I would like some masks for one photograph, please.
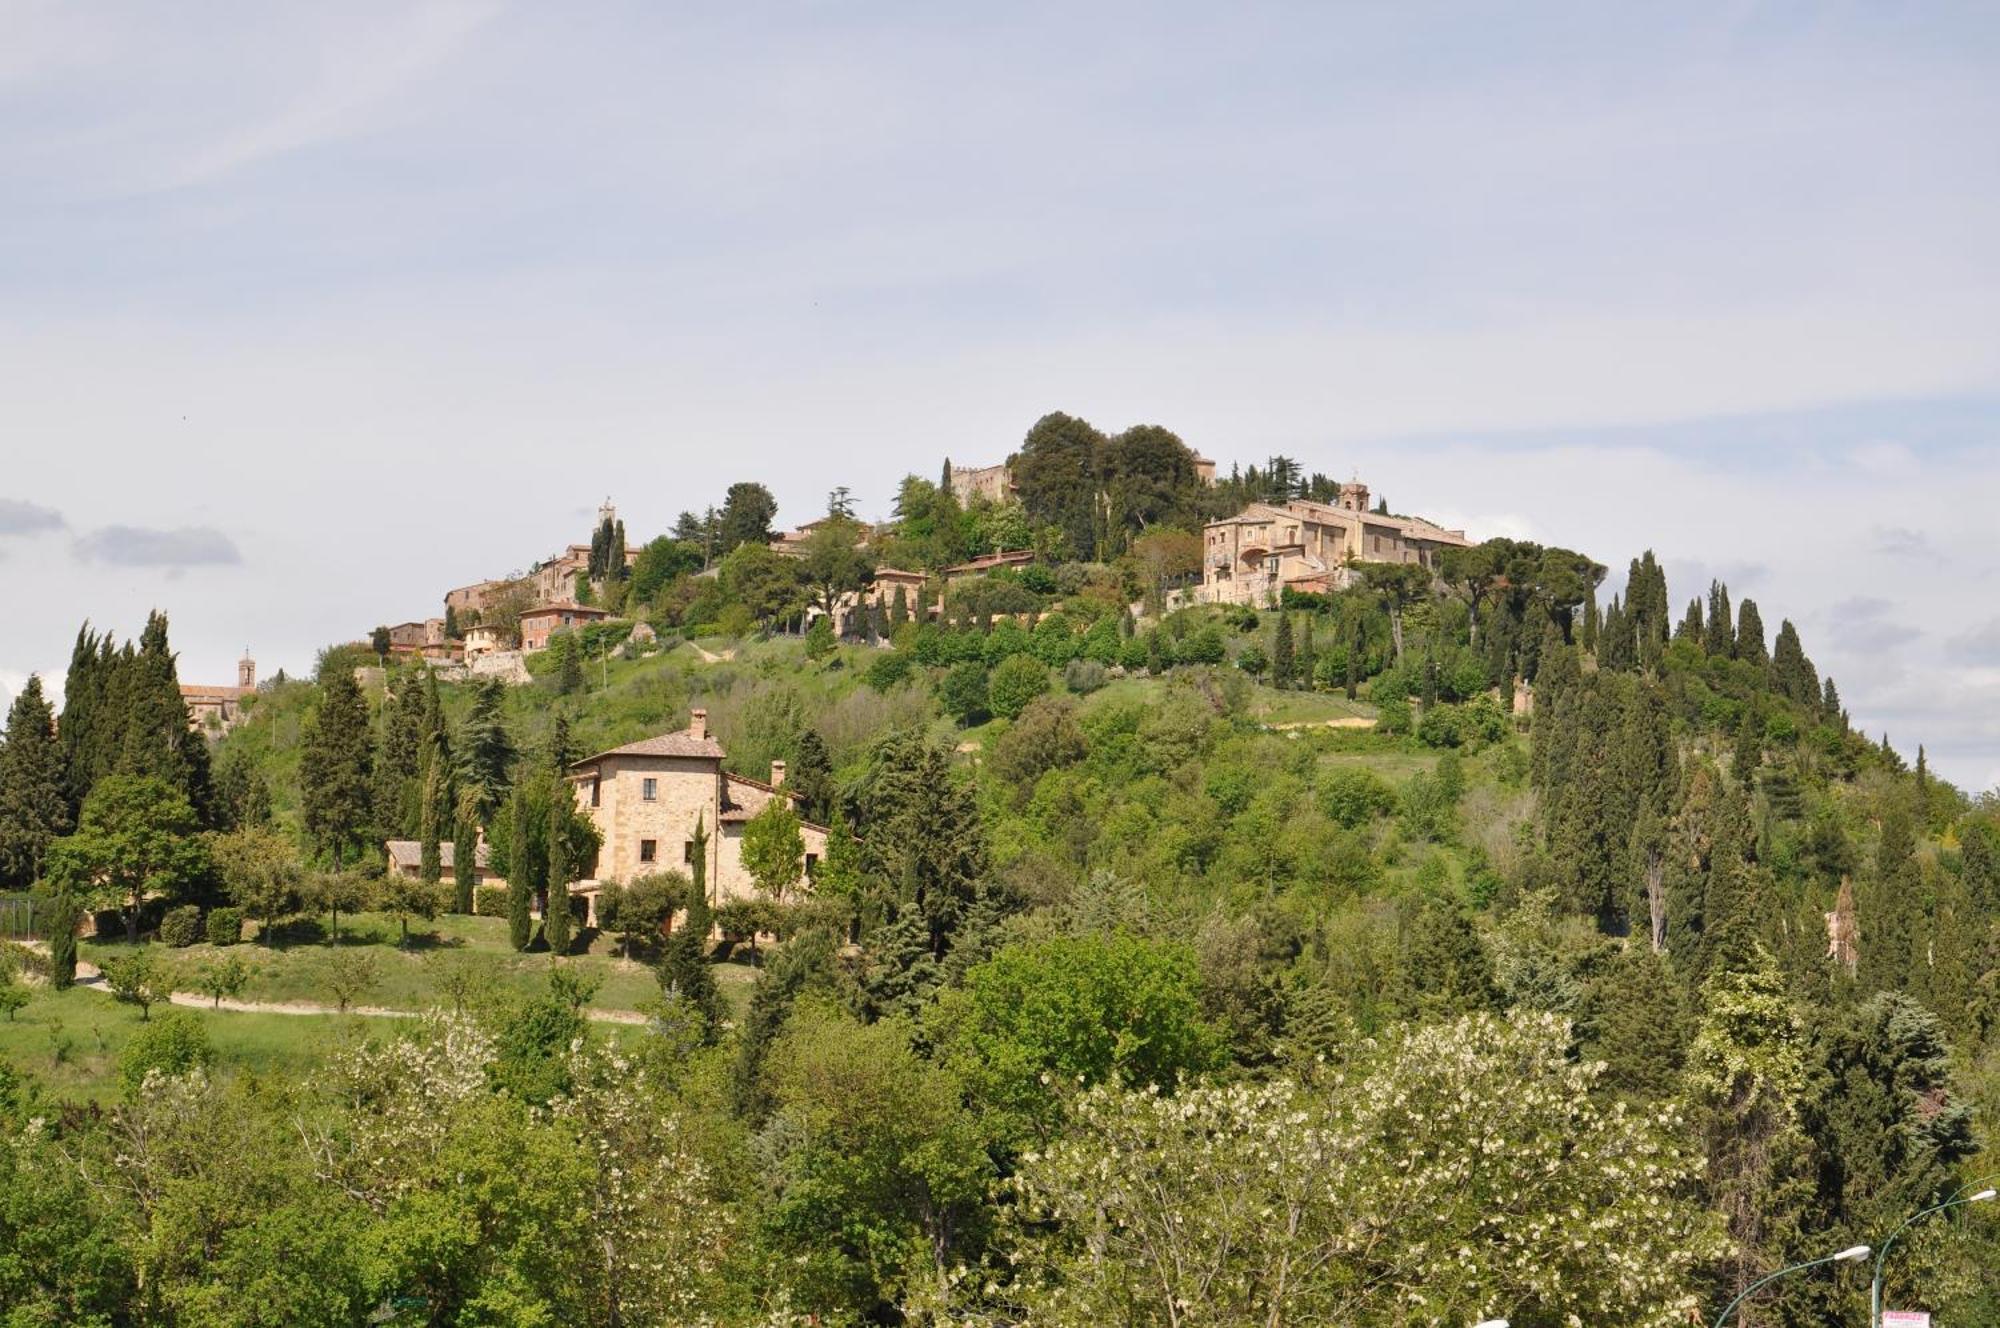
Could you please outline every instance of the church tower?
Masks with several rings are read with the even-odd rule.
[[[1369,489],[1356,478],[1342,485],[1339,492],[1338,507],[1343,510],[1355,512],[1365,512],[1369,510]]]
[[[238,687],[245,692],[254,691],[256,684],[256,665],[247,648],[238,665]]]

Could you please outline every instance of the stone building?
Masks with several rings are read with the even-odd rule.
[[[189,715],[189,726],[192,730],[221,733],[234,726],[243,715],[242,700],[256,691],[256,663],[247,652],[239,661],[237,683],[234,687],[202,684],[181,684],[180,692]]]
[[[629,881],[655,871],[692,871],[696,826],[702,826],[708,837],[705,889],[713,905],[755,895],[755,883],[741,861],[743,826],[775,798],[794,798],[784,787],[784,763],[774,762],[768,784],[723,770],[725,751],[708,733],[706,710],[695,709],[688,728],[607,750],[572,764],[568,775],[579,803],[604,838],[592,878],[576,883],[575,892],[594,898],[600,881]],[[827,829],[818,825],[802,825],[805,854],[801,884],[812,876],[826,849]]]
[[[390,875],[414,878],[421,875],[421,841],[415,840],[393,839],[386,841],[387,870]],[[477,843],[473,879],[475,887],[494,885],[503,886],[507,883],[490,870],[488,846],[483,838]],[[439,845],[442,879],[447,882],[455,880],[455,845],[451,839],[442,839]]]
[[[1005,462],[982,467],[950,468],[951,489],[962,507],[970,506],[975,498],[982,498],[995,504],[1003,504],[1013,499],[1016,492],[1009,466]]]
[[[462,624],[479,621],[500,595],[516,583],[503,579],[489,579],[447,591],[444,603],[455,619]]]
[[[463,657],[469,662],[480,657],[507,648],[506,634],[498,625],[480,624],[466,628],[463,634]]]
[[[602,621],[610,615],[603,609],[571,603],[556,603],[528,610],[522,614],[520,622],[521,649],[526,654],[546,649],[550,638],[556,631]]]
[[[1470,544],[1463,531],[1446,529],[1421,518],[1399,517],[1368,511],[1369,489],[1357,481],[1342,486],[1336,505],[1297,500],[1279,504],[1255,503],[1234,516],[1208,524],[1204,530],[1203,580],[1194,598],[1207,603],[1266,605],[1276,602],[1283,588],[1312,592],[1338,591],[1354,581],[1354,563],[1409,563],[1434,569],[1440,551]]]

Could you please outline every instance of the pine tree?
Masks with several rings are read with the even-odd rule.
[[[302,736],[300,766],[301,805],[306,834],[321,851],[329,856],[336,869],[346,861],[349,849],[359,849],[366,839],[371,816],[370,782],[371,750],[367,704],[350,671],[336,668],[322,684],[318,707],[308,719]]]
[[[62,750],[56,733],[54,712],[44,696],[39,676],[31,675],[8,711],[4,745],[0,745],[0,882],[20,889],[40,878],[44,852],[51,840],[68,832],[72,824],[66,797]]]
[[[551,952],[556,955],[567,954],[570,945],[571,931],[570,882],[572,875],[570,820],[574,815],[574,803],[558,766],[551,778],[547,840],[547,871],[545,883],[544,935]]]
[[[1295,663],[1294,647],[1288,614],[1281,611],[1278,615],[1272,657],[1271,677],[1273,687],[1284,689],[1292,686]]]

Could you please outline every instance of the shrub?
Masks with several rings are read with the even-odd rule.
[[[1395,790],[1373,771],[1360,767],[1343,767],[1332,772],[1321,781],[1320,800],[1323,810],[1329,818],[1349,829],[1357,828],[1396,809],[1398,800]]]
[[[208,941],[212,946],[223,947],[239,944],[243,937],[244,918],[242,910],[232,907],[213,909],[208,916],[206,932]]]
[[[939,690],[938,696],[943,708],[963,725],[982,723],[989,715],[989,698],[987,673],[983,665],[968,659],[953,666]]]
[[[1377,730],[1381,732],[1391,734],[1408,734],[1412,726],[1412,717],[1409,705],[1402,697],[1392,695],[1383,699],[1378,706]]]
[[[1226,650],[1220,632],[1212,625],[1196,633],[1185,641],[1177,652],[1175,658],[1177,662],[1200,664],[1222,664],[1226,657]]]
[[[911,674],[914,663],[910,655],[899,649],[880,654],[870,663],[863,675],[863,683],[879,692],[886,692],[903,683]]]
[[[158,937],[161,942],[175,948],[185,948],[194,944],[201,936],[201,917],[199,908],[193,905],[183,905],[171,909],[163,916],[158,929]]]
[[[120,1057],[119,1070],[121,1079],[129,1091],[136,1091],[143,1083],[148,1073],[157,1070],[168,1075],[180,1075],[209,1066],[213,1059],[213,1051],[204,1025],[198,1016],[176,1010],[165,1013],[160,1020],[148,1023],[132,1036]]]
[[[988,705],[994,714],[1010,720],[1018,717],[1029,702],[1048,691],[1050,685],[1049,670],[1038,660],[1028,655],[1015,655],[1003,660],[993,672],[988,685]]]
[[[505,886],[481,886],[474,891],[474,911],[478,916],[503,917],[507,915],[509,891]]]
[[[1081,658],[1070,662],[1064,672],[1064,685],[1072,692],[1082,696],[1103,688],[1108,680],[1108,674],[1104,664],[1093,659]]]

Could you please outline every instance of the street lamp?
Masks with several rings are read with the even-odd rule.
[[[1731,1302],[1716,1320],[1715,1328],[1721,1328],[1738,1305],[1766,1284],[1792,1273],[1835,1262],[1857,1262],[1868,1257],[1872,1251],[1868,1246],[1862,1245],[1849,1248],[1832,1255],[1780,1269],[1752,1283]]]
[[[1884,1241],[1877,1256],[1871,1291],[1871,1309],[1870,1328],[1880,1328],[1882,1311],[1882,1286],[1885,1260],[1891,1246],[1904,1229],[1922,1218],[1960,1206],[1994,1200],[1997,1192],[1991,1187],[1963,1198],[1954,1198],[1914,1214],[1894,1229]]]

